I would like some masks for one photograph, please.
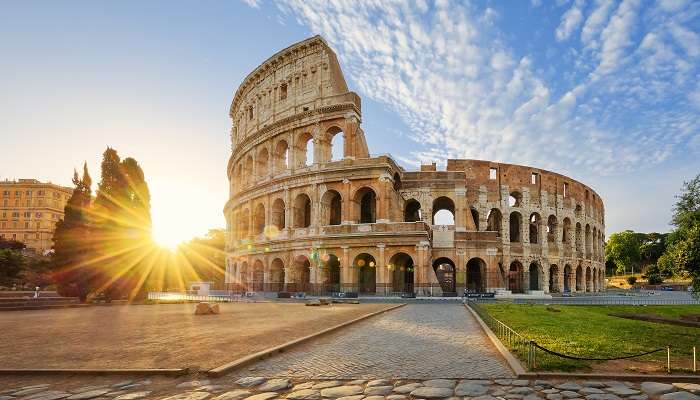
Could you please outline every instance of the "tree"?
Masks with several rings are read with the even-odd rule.
[[[10,283],[9,282],[19,277],[20,272],[23,270],[26,264],[26,260],[20,251],[9,248],[0,248],[0,280]]]
[[[639,247],[640,247],[638,239],[635,233],[629,230],[621,232],[613,233],[609,238],[605,246],[606,261],[613,261],[617,266],[617,273],[625,273],[627,269],[631,269],[638,264],[641,258]]]
[[[75,187],[71,197],[64,208],[64,218],[57,223],[53,239],[54,243],[52,259],[53,279],[57,284],[59,294],[66,296],[77,297],[84,302],[92,288],[94,273],[92,269],[93,265],[91,235],[89,216],[92,198],[91,191],[91,179],[85,162],[83,169],[83,175],[80,179],[76,170],[74,173],[73,182]]]
[[[223,285],[225,266],[225,229],[210,229],[205,237],[193,239],[184,245],[180,246],[178,250],[185,256],[192,268],[194,273],[201,279],[211,281],[218,285]]]

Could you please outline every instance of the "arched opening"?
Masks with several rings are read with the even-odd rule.
[[[439,283],[444,294],[451,294],[456,293],[455,279],[456,275],[456,270],[454,262],[450,259],[445,257],[440,257],[433,262],[433,267]]]
[[[310,199],[307,195],[302,193],[297,196],[294,202],[294,228],[303,228],[311,226],[311,203]]]
[[[556,216],[552,215],[550,215],[548,219],[547,228],[547,240],[549,243],[553,243],[556,241],[556,237],[557,225],[558,225]]]
[[[487,218],[487,231],[493,231],[497,232],[497,236],[501,238],[502,216],[500,210],[496,208],[494,208],[489,211]]]
[[[340,262],[338,258],[335,254],[324,254],[321,258],[321,267],[325,275],[323,281],[327,286],[324,291],[333,292],[340,292]]]
[[[592,231],[592,249],[591,251],[593,260],[594,259],[596,259],[597,255],[597,242],[598,244],[597,237],[597,228],[593,226]]]
[[[245,185],[249,185],[253,183],[254,172],[253,170],[254,164],[253,159],[251,155],[248,155],[244,164],[243,178],[247,184]]]
[[[515,191],[510,193],[509,198],[509,206],[512,207],[521,207],[522,205],[522,194],[519,192]]]
[[[288,144],[285,140],[281,140],[276,143],[274,154],[274,173],[280,173],[288,169],[289,163],[289,148]]]
[[[376,223],[376,194],[370,187],[363,187],[356,192],[354,202],[356,205],[356,213],[359,217],[359,223]]]
[[[404,214],[404,222],[416,222],[422,220],[421,210],[421,206],[419,202],[415,199],[411,199],[406,202]]]
[[[292,276],[292,291],[299,292],[306,292],[311,290],[310,279],[310,262],[308,258],[304,255],[300,255],[295,258],[293,265]]]
[[[479,231],[479,214],[476,208],[474,207],[470,207],[470,211],[472,220],[473,220],[476,231]]]
[[[551,264],[549,271],[549,293],[559,293],[560,291],[559,273],[559,269],[557,265]]]
[[[414,264],[412,258],[407,254],[402,252],[394,255],[390,258],[388,266],[392,274],[392,286],[393,292],[404,293],[413,293],[414,289]]]
[[[510,265],[508,275],[508,289],[513,293],[524,293],[522,280],[523,272],[523,268],[522,264],[518,261],[513,261]]]
[[[531,213],[529,220],[529,239],[530,243],[535,244],[539,243],[539,227],[541,223],[541,219],[539,213]]]
[[[485,279],[486,265],[485,261],[479,258],[471,258],[467,263],[466,268],[467,272],[466,281],[466,288],[468,292],[473,293],[481,293],[485,292]]]
[[[575,216],[578,218],[582,217],[582,206],[579,204],[577,204],[575,208]]]
[[[297,153],[296,161],[297,167],[303,167],[313,165],[314,161],[314,148],[313,137],[309,132],[304,132],[298,136],[298,140],[295,146],[297,149],[296,153]]]
[[[253,265],[253,274],[251,284],[249,287],[249,291],[263,291],[264,287],[264,266],[261,260],[256,260]]]
[[[280,197],[273,202],[271,210],[271,224],[279,231],[283,230],[286,226],[285,215],[285,203]]]
[[[248,275],[248,264],[247,262],[243,262],[240,266],[238,273],[239,275],[239,283],[247,290],[245,291],[250,290],[251,284],[251,280],[249,276]]]
[[[365,253],[361,253],[354,258],[353,265],[358,270],[358,289],[360,293],[376,293],[376,261],[372,255]]]
[[[582,229],[581,224],[577,222],[575,230],[576,228],[575,236],[576,234],[575,241],[575,245],[577,253],[582,251]]]
[[[562,238],[562,242],[568,244],[570,243],[570,238],[571,222],[570,220],[567,216],[563,221]]]
[[[240,226],[239,230],[240,236],[238,237],[243,238],[247,237],[251,234],[250,229],[249,222],[250,216],[250,212],[248,209],[244,209],[240,214],[240,221],[239,219]]]
[[[598,291],[599,287],[598,276],[598,270],[594,268],[592,271],[592,290],[593,292]]]
[[[582,291],[584,290],[583,283],[583,270],[581,266],[576,267],[575,280],[575,288],[577,292]]]
[[[572,270],[571,266],[567,263],[564,268],[564,292],[567,293],[571,291]]]
[[[455,209],[454,202],[448,197],[443,196],[436,198],[433,202],[433,225],[455,225]]]
[[[284,265],[283,261],[279,258],[275,258],[272,262],[270,266],[270,272],[269,277],[270,281],[268,285],[268,291],[275,292],[279,292],[284,291],[285,274]]]
[[[399,191],[402,187],[401,177],[399,173],[394,173],[393,178],[393,188],[395,191]]]
[[[342,217],[342,199],[340,194],[334,190],[327,190],[324,194],[321,199],[323,223],[329,225],[340,225]]]
[[[344,132],[335,126],[327,131],[331,148],[330,149],[330,156],[329,161],[335,161],[342,160],[344,157]]]
[[[256,172],[259,179],[263,179],[267,177],[268,173],[269,157],[269,153],[267,148],[262,148],[259,152],[257,156],[256,164]]]
[[[256,207],[255,211],[254,220],[254,234],[258,235],[264,233],[265,225],[265,208],[263,204],[259,203]]]
[[[586,223],[585,230],[585,258],[590,258],[591,250],[591,232],[590,225]]]
[[[540,267],[536,262],[532,262],[529,267],[529,290],[534,291],[541,290],[540,281]]]
[[[588,267],[586,269],[586,292],[592,292],[593,289],[592,284],[592,278],[591,269],[592,268]]]
[[[512,211],[509,218],[510,236],[510,242],[521,242],[521,214],[515,210],[513,213]]]

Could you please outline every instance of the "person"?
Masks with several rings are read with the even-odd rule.
[[[34,298],[39,298],[39,288],[40,290],[39,286],[36,286],[35,289]]]

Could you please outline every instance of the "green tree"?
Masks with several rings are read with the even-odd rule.
[[[634,232],[629,230],[621,232],[613,233],[609,238],[605,246],[605,251],[606,261],[611,261],[615,263],[618,273],[624,273],[628,270],[632,270],[639,262],[641,258],[639,249],[640,245],[637,236]]]
[[[225,229],[210,229],[206,236],[195,238],[185,244],[180,246],[178,249],[186,258],[193,271],[199,279],[210,281],[219,286],[223,286],[225,266]]]
[[[71,196],[64,209],[64,218],[57,223],[53,238],[54,242],[54,250],[51,261],[54,274],[53,278],[57,285],[59,293],[66,296],[77,297],[85,301],[92,287],[94,274],[92,254],[90,221],[89,216],[92,197],[91,192],[92,181],[85,162],[83,169],[83,175],[80,179],[76,170],[74,173],[73,182],[75,187]]]
[[[27,262],[21,251],[9,248],[0,248],[0,280],[6,283],[9,283],[18,278],[25,266]]]

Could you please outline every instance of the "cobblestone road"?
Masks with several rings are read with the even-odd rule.
[[[415,379],[446,378],[486,378],[509,377],[513,374],[474,319],[461,304],[411,304],[353,325],[343,330],[312,341],[252,365],[236,375],[252,375],[320,379],[410,378]]]

